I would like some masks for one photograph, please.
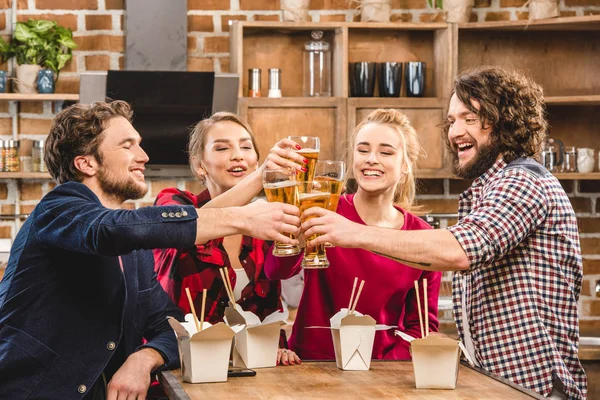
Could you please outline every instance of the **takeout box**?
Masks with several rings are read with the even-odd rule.
[[[449,338],[436,335],[429,335],[424,338],[418,339],[413,338],[406,333],[395,332],[410,342],[410,351],[412,356],[412,360],[415,379],[415,384],[417,389],[455,389],[458,377],[461,350],[461,346],[460,342]]]
[[[349,314],[347,309],[344,308],[330,318],[330,325],[334,347],[336,362],[337,367],[343,370],[369,370],[370,366],[375,335],[376,327],[376,322],[372,317],[356,312]]]
[[[233,366],[252,369],[259,368],[275,367],[276,365],[281,326],[284,325],[285,314],[281,312],[277,311],[269,315],[261,322],[259,317],[251,312],[245,311],[237,304],[232,304],[231,301],[225,311],[225,320],[227,324],[231,326],[238,325],[244,325],[244,328],[237,332],[236,331],[233,350]]]
[[[232,341],[236,331],[245,328],[241,326],[231,327],[222,322],[212,325],[207,322],[203,322],[203,329],[197,332],[192,313],[185,316],[186,322],[180,322],[170,316],[167,320],[176,333],[181,363],[181,369],[182,379],[187,382],[194,383],[219,382],[227,381],[227,377]]]

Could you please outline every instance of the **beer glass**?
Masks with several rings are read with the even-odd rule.
[[[312,207],[319,207],[326,208],[330,201],[331,189],[331,185],[329,181],[313,181],[307,182],[299,182],[299,207],[301,214],[306,210]],[[324,243],[316,246],[306,246],[304,250],[304,257],[302,261],[302,267],[306,269],[321,269],[329,267],[329,262],[327,259]],[[307,239],[310,240],[316,239],[317,235],[314,235]],[[305,218],[303,222],[307,220]]]
[[[331,211],[336,212],[339,200],[343,187],[343,183],[345,175],[345,164],[343,161],[319,160],[316,165],[315,170],[315,180],[319,182],[325,181],[330,183],[330,200],[326,208]],[[325,243],[325,247],[334,247],[329,243]]]
[[[274,169],[263,171],[263,189],[269,202],[280,202],[293,205],[298,207],[298,189],[295,171],[288,169]],[[290,245],[278,242],[275,242],[272,252],[274,256],[281,257],[296,255],[300,253],[300,248],[296,245]],[[289,234],[290,238],[294,238],[294,234]]]
[[[308,136],[288,136],[288,139],[293,140],[301,146],[301,150],[296,151],[301,155],[308,160],[308,164],[306,165],[307,171],[305,172],[298,172],[297,181],[311,182],[314,179],[315,167],[318,160],[320,148],[320,141],[318,137]]]

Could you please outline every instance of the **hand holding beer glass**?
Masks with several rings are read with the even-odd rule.
[[[326,207],[330,211],[336,212],[340,196],[343,189],[343,183],[345,175],[345,164],[343,161],[319,160],[316,165],[315,170],[315,180],[319,182],[329,182],[330,188],[330,199]],[[334,247],[329,243],[325,243],[325,247]]]
[[[315,167],[318,160],[320,149],[320,141],[318,137],[308,136],[289,136],[288,139],[292,140],[298,144],[302,148],[296,152],[303,156],[308,162],[306,166],[306,172],[298,172],[297,181],[302,182],[309,182],[313,181],[315,174]]]
[[[312,207],[316,207],[327,208],[330,201],[331,193],[331,181],[314,181],[309,181],[299,182],[299,207],[302,219],[302,212]],[[302,261],[302,267],[306,269],[321,269],[329,267],[329,262],[327,258],[324,244],[313,246],[306,246],[304,250],[304,257]],[[318,236],[313,234],[308,240],[312,240]]]
[[[288,204],[298,206],[298,188],[296,178],[296,171],[289,169],[276,169],[272,170],[267,170],[263,171],[263,189],[269,202],[279,202]],[[273,256],[282,257],[296,255],[300,253],[300,248],[296,245],[290,245],[278,242],[275,242],[273,250]],[[291,239],[296,235],[290,234]]]

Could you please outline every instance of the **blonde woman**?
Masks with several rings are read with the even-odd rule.
[[[437,304],[441,273],[422,271],[362,249],[334,247],[326,249],[330,267],[324,270],[306,269],[304,290],[290,340],[290,346],[302,359],[335,359],[330,331],[321,329],[303,329],[309,326],[329,326],[329,318],[342,308],[347,307],[355,277],[366,281],[356,310],[371,316],[379,323],[394,326],[414,337],[421,337],[414,281],[428,279],[428,310],[430,331],[438,331]],[[358,186],[356,194],[344,195],[340,200],[336,213],[322,209],[309,209],[303,217],[309,215],[328,218],[322,229],[352,223],[354,232],[367,225],[403,230],[432,229],[426,223],[408,211],[412,208],[415,194],[415,164],[422,151],[415,131],[405,116],[396,110],[374,110],[355,128],[351,140],[350,173],[356,181]],[[410,359],[407,342],[394,335],[392,330],[377,332],[372,357],[376,359]],[[275,257],[269,255],[265,264],[266,275],[272,279],[284,279],[300,272],[301,255],[297,257]],[[423,291],[420,304],[424,304]]]

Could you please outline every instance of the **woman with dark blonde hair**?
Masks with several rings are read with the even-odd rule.
[[[207,288],[207,300],[205,304],[205,320],[214,324],[223,320],[224,311],[228,303],[227,291],[219,272],[220,268],[227,267],[236,302],[245,310],[253,312],[262,320],[268,315],[282,308],[280,297],[281,287],[280,282],[267,279],[263,270],[263,263],[271,243],[247,236],[235,235],[213,240],[202,245],[183,249],[154,249],[155,265],[159,281],[174,303],[186,313],[190,312],[190,306],[184,292],[186,287],[190,288],[195,308],[199,315],[202,304],[202,291]],[[198,195],[176,188],[163,189],[157,196],[155,205],[191,204],[198,208],[235,206],[248,203],[262,188],[262,171],[266,168],[286,168],[303,169],[304,159],[288,149],[296,146],[295,142],[284,138],[272,148],[264,163],[259,168],[258,163],[259,156],[254,135],[249,125],[238,116],[227,112],[219,112],[197,124],[191,134],[188,146],[189,159],[192,172],[206,188]],[[286,334],[282,331],[278,361],[285,365],[300,362],[299,358],[291,351],[287,350]]]
[[[429,331],[438,331],[437,304],[441,273],[420,271],[392,260],[359,248],[327,247],[327,256],[331,267],[322,270],[305,269],[305,286],[290,340],[290,347],[303,359],[335,359],[330,331],[321,329],[304,329],[309,326],[329,326],[329,320],[337,311],[348,306],[355,277],[366,281],[356,310],[371,316],[380,324],[394,326],[414,337],[421,337],[417,304],[417,294],[414,288],[414,281],[428,280],[428,299]],[[416,163],[422,152],[416,132],[404,115],[398,111],[390,109],[378,109],[369,114],[355,129],[351,138],[352,150],[350,154],[350,176],[356,180],[358,187],[357,193],[341,196],[336,213],[323,209],[319,210],[337,220],[401,230],[431,229],[429,225],[411,213],[415,194],[415,173]],[[394,335],[393,330],[376,332],[372,359],[411,359],[407,342]],[[265,266],[267,277],[274,279],[286,279],[300,272],[302,255],[295,257],[275,257],[269,254]],[[425,304],[423,297],[420,304]]]

